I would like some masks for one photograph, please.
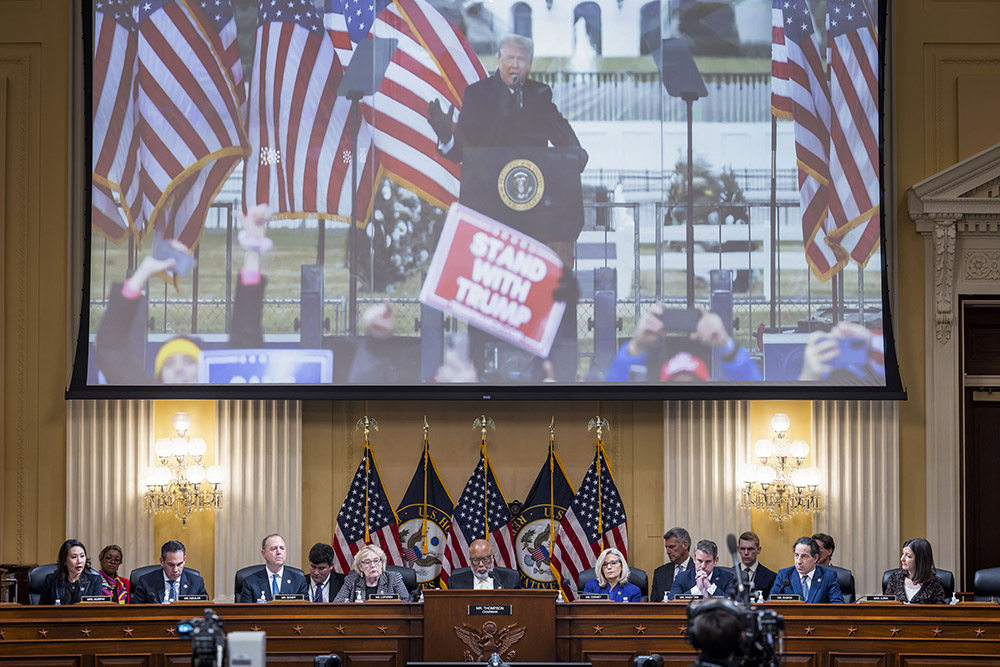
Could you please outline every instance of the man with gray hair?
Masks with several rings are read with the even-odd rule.
[[[438,149],[446,157],[457,162],[463,161],[463,148],[480,147],[498,147],[549,146],[577,148],[579,158],[579,171],[583,171],[588,158],[571,126],[552,102],[552,90],[548,85],[529,78],[533,57],[533,41],[518,35],[507,35],[500,42],[497,57],[497,69],[494,74],[467,87],[464,92],[461,112],[453,129],[453,105],[446,114],[437,98],[429,103],[428,120],[438,139]]]
[[[691,537],[688,531],[681,527],[673,527],[664,534],[664,544],[667,555],[668,562],[655,569],[654,574],[650,601],[665,601],[666,594],[670,591],[674,578],[686,571],[694,569],[694,563],[690,556]]]
[[[733,573],[715,567],[718,561],[718,547],[712,540],[700,540],[696,546],[694,556],[695,568],[687,570],[674,578],[669,597],[673,599],[677,594],[692,594],[706,597],[728,596],[733,590],[735,583],[735,577]]]

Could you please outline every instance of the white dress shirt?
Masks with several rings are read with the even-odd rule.
[[[494,590],[494,579],[490,576],[481,579],[474,575],[473,580],[474,586],[472,587],[476,590]]]

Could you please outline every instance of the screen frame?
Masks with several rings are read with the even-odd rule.
[[[65,394],[65,399],[181,399],[204,400],[244,399],[319,400],[503,400],[627,400],[648,401],[673,400],[906,400],[907,394],[901,378],[896,351],[889,283],[898,284],[888,270],[888,255],[896,248],[887,244],[887,220],[896,219],[896,201],[886,195],[886,189],[895,179],[894,165],[886,160],[887,144],[891,145],[892,137],[886,134],[888,111],[891,107],[892,73],[888,59],[890,0],[874,0],[878,6],[880,73],[879,153],[882,182],[880,205],[881,289],[886,378],[885,385],[839,386],[808,382],[769,384],[760,382],[650,383],[639,384],[610,382],[590,383],[484,384],[480,383],[366,384],[293,385],[286,384],[140,385],[94,385],[86,383],[90,361],[90,320],[91,250],[93,241],[91,184],[93,132],[93,0],[81,0],[79,5],[83,51],[83,164],[76,167],[84,170],[83,230],[82,293],[72,372]],[[891,207],[892,216],[887,215],[886,203]]]

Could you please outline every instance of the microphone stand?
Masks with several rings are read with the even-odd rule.
[[[745,575],[740,565],[737,546],[737,540],[734,534],[727,535],[727,545],[732,556],[737,580],[736,598],[738,602],[745,605],[749,610],[750,604],[750,587],[745,580]]]

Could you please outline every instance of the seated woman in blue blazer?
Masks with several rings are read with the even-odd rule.
[[[69,539],[60,547],[56,570],[48,575],[43,582],[40,597],[40,604],[46,605],[57,604],[66,605],[78,603],[83,596],[102,595],[101,577],[95,573],[87,571],[87,556],[85,546],[79,540]]]
[[[594,566],[596,578],[588,581],[583,589],[585,593],[607,594],[610,601],[619,602],[641,602],[642,593],[638,587],[628,582],[629,568],[623,555],[617,548],[607,548],[597,558]]]

